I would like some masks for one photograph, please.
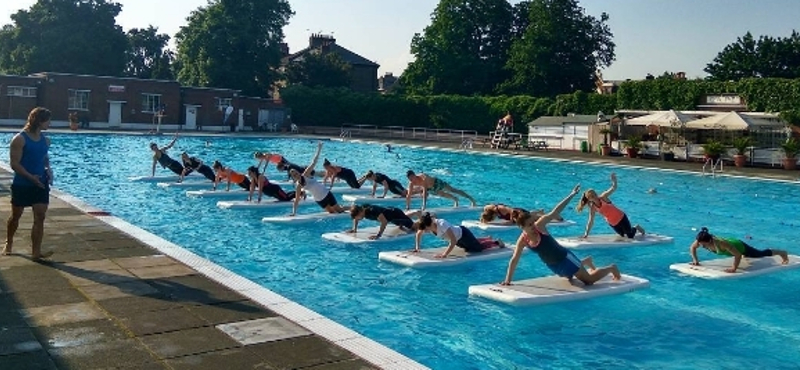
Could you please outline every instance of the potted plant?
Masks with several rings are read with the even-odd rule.
[[[604,136],[603,143],[601,146],[601,155],[604,156],[609,156],[611,152],[611,147],[608,142],[609,136],[612,132],[613,131],[608,128],[604,128],[600,130],[600,132]]]
[[[627,154],[629,158],[634,158],[638,157],[639,151],[642,147],[642,140],[636,136],[632,136],[627,138],[625,145]]]
[[[793,138],[788,138],[781,146],[782,150],[783,149],[785,156],[783,160],[784,169],[789,170],[795,170],[797,163],[797,156],[800,151],[800,142]]]
[[[720,141],[711,140],[702,145],[703,151],[706,159],[710,159],[715,162],[718,160],[725,151],[725,147]]]
[[[736,151],[736,155],[734,155],[734,162],[736,167],[745,167],[747,158],[746,154],[748,147],[752,146],[753,142],[750,137],[743,136],[737,138],[733,140],[732,145]]]

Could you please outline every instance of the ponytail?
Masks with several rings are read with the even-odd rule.
[[[584,193],[579,202],[576,208],[577,213],[581,213],[583,209],[588,202],[588,197],[587,199],[586,193]]]
[[[708,228],[704,227],[703,226],[698,234],[697,233],[696,240],[699,242],[709,242],[713,239],[713,235],[709,233],[709,232]]]

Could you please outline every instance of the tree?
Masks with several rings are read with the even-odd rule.
[[[127,48],[127,41],[123,30],[116,23],[115,19],[122,9],[120,4],[104,0],[39,0],[27,10],[20,10],[11,16],[14,25],[5,25],[0,32],[0,72],[24,75],[36,72],[56,72],[116,76],[121,75],[125,67],[125,52]]]
[[[525,5],[518,5],[520,9],[528,8],[528,24],[521,37],[513,41],[506,66],[512,76],[500,89],[503,93],[516,94],[526,94],[536,96],[549,96],[581,90],[587,91],[592,89],[594,85],[593,77],[596,70],[609,66],[615,59],[613,36],[607,23],[609,16],[604,12],[599,19],[585,14],[584,9],[579,6],[577,0],[531,0]]]
[[[350,69],[350,65],[343,61],[341,57],[337,54],[329,52],[325,53],[319,50],[315,50],[303,56],[303,60],[290,64],[286,69],[286,73],[287,81],[291,84],[299,84],[310,87],[325,87],[329,88],[342,87],[349,87],[351,80]]]
[[[726,46],[715,58],[704,70],[708,73],[711,80],[734,81],[746,78],[766,78],[770,77],[783,78],[800,78],[800,34],[795,30],[788,38],[775,38],[768,36],[761,36],[756,40],[750,32],[739,38],[733,43]]]
[[[287,0],[211,0],[208,6],[193,11],[188,18],[188,24],[181,29],[176,36],[177,49],[176,64],[178,80],[185,84],[197,86],[238,89],[249,95],[263,96],[268,93],[279,76],[278,69],[282,55],[280,44],[284,38],[283,29],[293,13]]]
[[[165,34],[158,34],[158,29],[152,26],[145,29],[134,28],[127,32],[127,36],[129,45],[127,53],[127,65],[125,71],[126,76],[148,79],[162,79],[169,80],[174,79],[174,75],[171,69],[171,64],[173,57],[172,52],[166,48],[171,37]]]
[[[401,77],[401,82],[410,93],[425,94],[452,94],[469,95],[491,93],[503,80],[502,67],[507,56],[512,18],[512,6],[505,0],[441,0],[434,11],[431,24],[425,28],[422,35],[415,34],[411,43],[411,52],[415,57]]]

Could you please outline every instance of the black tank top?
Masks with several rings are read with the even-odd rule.
[[[165,167],[169,166],[173,161],[173,159],[167,155],[165,151],[160,151],[161,155],[159,157],[157,161],[160,164]]]
[[[382,184],[384,182],[390,182],[390,179],[385,175],[381,173],[376,173],[374,174],[375,178],[375,182],[378,183]]]
[[[367,219],[372,220],[378,220],[378,217],[382,214],[387,211],[387,209],[383,207],[371,205],[365,208],[365,213],[364,217]]]
[[[551,235],[541,233],[537,228],[536,233],[539,234],[539,243],[535,246],[531,246],[531,242],[526,232],[524,235],[527,243],[527,247],[536,253],[543,262],[548,265],[553,265],[562,262],[566,257],[568,253],[568,250],[559,244]]]
[[[200,163],[196,158],[192,157],[191,157],[186,161],[184,163],[185,166],[194,169],[198,169],[196,168],[200,167]]]

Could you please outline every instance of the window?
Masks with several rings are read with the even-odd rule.
[[[36,97],[36,87],[11,86],[8,86],[7,91],[7,96],[26,97]]]
[[[162,107],[161,102],[161,94],[142,94],[142,104],[141,113],[155,113],[159,111]]]
[[[217,109],[221,111],[224,111],[227,107],[232,105],[232,98],[216,98],[217,102]]]
[[[79,110],[88,111],[89,106],[90,90],[80,90],[68,89],[68,110]]]

